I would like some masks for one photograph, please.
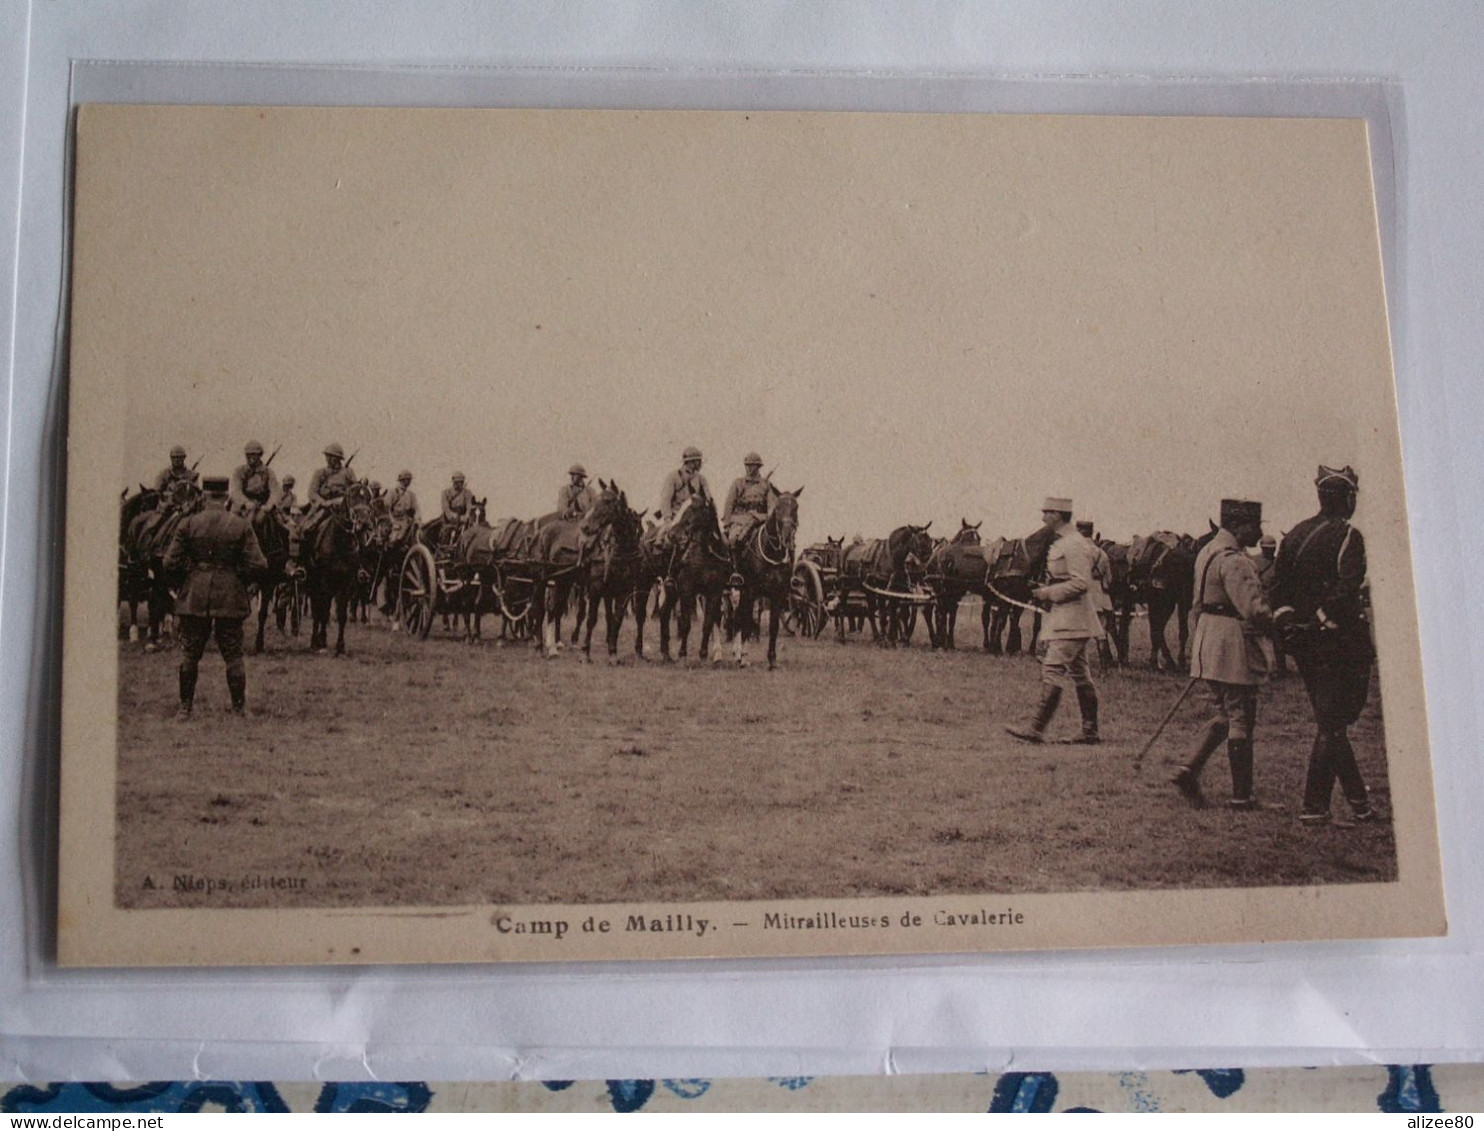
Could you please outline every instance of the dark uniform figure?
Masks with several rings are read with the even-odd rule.
[[[1351,467],[1336,469],[1320,466],[1316,478],[1321,513],[1296,525],[1285,537],[1274,567],[1275,622],[1297,664],[1313,707],[1317,730],[1308,767],[1301,820],[1312,825],[1329,821],[1332,794],[1337,777],[1356,821],[1370,821],[1375,815],[1347,733],[1366,705],[1374,656],[1363,594],[1367,568],[1363,537],[1349,522],[1356,505],[1359,478]]]
[[[247,581],[267,570],[268,564],[248,521],[226,509],[228,481],[224,476],[204,479],[205,508],[183,520],[176,530],[163,562],[167,572],[186,575],[175,605],[183,648],[179,674],[180,719],[188,719],[192,712],[199,663],[213,632],[226,667],[226,677],[234,713],[245,712],[246,675],[243,654],[243,621],[250,611]]]

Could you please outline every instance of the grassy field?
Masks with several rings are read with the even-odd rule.
[[[1350,829],[1301,827],[1296,818],[1313,728],[1299,679],[1278,680],[1264,693],[1256,745],[1258,791],[1268,808],[1251,814],[1189,809],[1168,782],[1169,762],[1185,753],[1199,728],[1202,708],[1193,693],[1136,777],[1133,756],[1182,688],[1181,679],[1129,668],[1100,677],[1104,746],[1022,745],[1004,735],[1004,725],[1027,718],[1037,697],[1038,664],[971,651],[933,655],[924,644],[888,652],[858,640],[780,641],[780,668],[643,663],[581,665],[574,651],[544,662],[523,647],[467,646],[439,632],[420,644],[376,625],[348,630],[349,658],[316,657],[270,629],[268,654],[249,658],[249,715],[229,715],[220,658],[207,654],[193,722],[175,722],[176,656],[120,643],[117,899],[121,906],[324,906],[697,900],[1279,885],[1394,880],[1396,847],[1389,820]],[[1379,706],[1376,695],[1352,736],[1364,773],[1384,815],[1390,810]],[[1219,753],[1206,769],[1207,794],[1218,801],[1230,790],[1225,758]],[[1050,737],[1076,734],[1076,703],[1064,703]],[[206,880],[232,879],[227,891],[207,890]],[[971,644],[978,634],[972,620],[958,635]]]

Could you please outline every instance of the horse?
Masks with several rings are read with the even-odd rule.
[[[369,488],[359,482],[347,489],[345,494],[324,506],[324,519],[312,536],[311,543],[301,549],[305,585],[310,599],[312,624],[310,649],[318,654],[328,650],[329,621],[333,610],[337,627],[334,656],[346,655],[344,636],[350,604],[363,573],[362,553],[365,534],[371,523]]]
[[[687,656],[691,623],[699,601],[702,612],[702,635],[698,657],[703,660],[709,659],[711,635],[721,620],[722,597],[735,571],[729,548],[720,530],[715,504],[709,497],[696,496],[687,502],[672,527],[668,540],[657,545],[651,536],[644,542],[653,575],[664,587],[659,611],[662,661],[670,663],[670,616],[678,614],[679,659]]]
[[[1045,569],[1047,557],[1056,533],[1049,527],[1042,527],[1023,538],[1015,539],[997,538],[983,549],[987,565],[983,591],[990,618],[985,648],[991,654],[1018,655],[1022,650],[1021,620],[1023,608],[1031,603],[1031,593]],[[1040,615],[1037,611],[1033,621],[1031,647],[1034,651],[1040,628]],[[1009,631],[1002,649],[1001,640],[1007,626]]]
[[[553,514],[537,521],[531,561],[534,583],[531,610],[533,626],[540,629],[536,644],[547,659],[556,657],[561,623],[574,588],[582,582],[588,550],[618,518],[618,508],[606,508],[600,513],[595,509],[578,521],[562,519]]]
[[[955,630],[959,602],[970,592],[982,592],[987,570],[980,532],[981,523],[972,525],[961,517],[961,528],[954,537],[937,541],[926,565],[925,580],[934,598],[928,609],[928,626],[932,651],[955,650]],[[981,615],[986,650],[989,642],[990,603],[984,601]]]
[[[928,533],[930,522],[923,526],[907,525],[895,529],[887,539],[867,540],[847,546],[842,555],[840,580],[842,600],[858,589],[864,596],[875,642],[884,648],[907,642],[909,634],[909,614],[916,610],[909,594],[921,579],[924,567],[933,550],[933,542]],[[844,640],[843,618],[837,616],[837,639]]]
[[[1184,671],[1188,661],[1189,616],[1193,600],[1195,558],[1200,548],[1213,538],[1217,528],[1213,529],[1199,540],[1188,534],[1177,535],[1168,531],[1158,531],[1146,538],[1135,538],[1129,550],[1128,594],[1120,614],[1120,636],[1127,638],[1127,623],[1136,602],[1143,601],[1148,611],[1151,650],[1150,667],[1159,672],[1166,664],[1169,670]],[[1178,658],[1171,653],[1165,631],[1172,616],[1178,616]]]
[[[128,560],[127,570],[135,586],[135,602],[141,594],[147,603],[149,626],[144,650],[150,653],[158,649],[162,625],[174,608],[174,590],[164,566],[164,559],[179,522],[200,507],[201,490],[191,481],[178,480],[169,485],[163,493],[142,488],[132,507],[126,501],[125,508],[129,513],[123,539],[125,550],[120,562]]]
[[[257,507],[247,517],[269,566],[258,583],[258,624],[253,646],[253,654],[261,654],[264,649],[266,623],[280,585],[291,585],[296,572],[292,562],[290,529],[283,516],[276,508]]]
[[[140,484],[139,492],[131,496],[126,487],[121,495],[118,574],[118,603],[128,605],[128,624],[120,626],[120,639],[127,639],[137,625],[139,604],[148,602],[150,591],[148,562],[136,556],[131,538],[131,529],[136,519],[143,514],[154,511],[160,504],[160,494]]]
[[[735,573],[741,582],[736,599],[731,602],[725,626],[725,640],[733,645],[735,660],[740,667],[745,663],[745,639],[749,633],[757,635],[758,602],[765,598],[769,605],[768,670],[776,670],[778,632],[792,589],[799,500],[803,486],[792,492],[781,492],[775,497],[769,515],[734,547]]]
[[[636,621],[635,656],[643,661],[643,639],[649,591],[654,579],[651,562],[643,547],[643,512],[631,509],[625,492],[614,482],[599,480],[600,498],[580,521],[581,533],[591,546],[576,586],[580,591],[577,630],[586,627],[582,658],[590,663],[592,638],[600,608],[604,611],[607,649],[610,662],[616,662],[619,635],[627,608],[632,604]]]

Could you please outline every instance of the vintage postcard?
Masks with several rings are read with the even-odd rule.
[[[1376,204],[1364,121],[832,113],[541,111],[84,105],[77,115],[72,239],[59,958],[66,965],[362,963],[881,954],[1432,935],[1446,931]]]

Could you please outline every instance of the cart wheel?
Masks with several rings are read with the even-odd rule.
[[[791,579],[788,616],[784,623],[786,627],[792,622],[802,636],[808,639],[817,638],[822,632],[826,622],[823,581],[819,568],[812,561],[804,560],[797,564]]]
[[[399,619],[410,636],[420,639],[427,639],[437,612],[438,594],[436,565],[431,551],[419,542],[408,551],[399,575],[397,611]]]

